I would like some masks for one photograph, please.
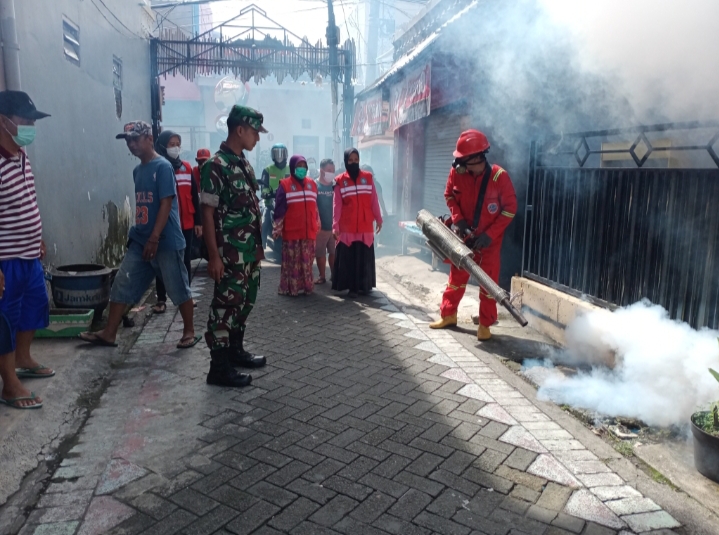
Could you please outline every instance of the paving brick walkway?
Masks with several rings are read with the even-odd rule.
[[[173,348],[182,333],[178,315],[154,316],[118,369],[109,388],[22,529],[22,534],[257,534],[405,534],[480,535],[641,533],[680,527],[673,518],[627,482],[536,403],[504,379],[488,355],[449,331],[430,331],[425,314],[413,308],[401,291],[386,282],[371,296],[352,301],[333,295],[327,286],[319,287],[314,296],[291,298],[276,295],[279,269],[270,263],[263,269],[261,294],[247,336],[251,350],[269,355],[269,366],[255,376],[252,388],[225,390],[204,384],[210,353],[203,347],[181,352]],[[196,323],[200,332],[206,317],[209,285],[201,274],[194,284],[200,303]],[[109,355],[113,350],[101,348],[98,355]]]

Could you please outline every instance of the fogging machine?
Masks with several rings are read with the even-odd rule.
[[[427,247],[434,253],[443,260],[449,260],[454,266],[467,272],[475,278],[486,292],[500,304],[506,308],[512,316],[523,328],[529,323],[522,314],[511,302],[509,293],[499,287],[473,259],[474,254],[456,234],[449,229],[445,223],[423,208],[417,215],[416,222],[427,239]]]

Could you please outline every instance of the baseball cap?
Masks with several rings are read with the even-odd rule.
[[[211,156],[209,149],[203,148],[202,149],[198,149],[196,156],[196,160],[198,161],[203,160],[208,160]]]
[[[138,137],[144,135],[152,135],[152,127],[147,122],[141,121],[134,121],[128,123],[124,125],[123,132],[116,135],[116,139],[124,139],[130,137]]]
[[[42,119],[51,115],[38,111],[33,102],[27,93],[20,91],[6,90],[0,92],[0,113],[6,117],[15,116],[33,120]]]
[[[252,108],[235,104],[232,108],[228,117],[228,124],[234,122],[238,124],[245,123],[256,130],[261,133],[267,133],[268,131],[262,126],[263,120],[263,114]]]

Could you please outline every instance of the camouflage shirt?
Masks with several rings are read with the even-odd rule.
[[[223,142],[219,150],[201,169],[201,203],[215,207],[214,218],[218,251],[225,262],[233,264],[250,263],[264,259],[264,255],[261,243],[261,219],[259,203],[255,194],[257,183],[253,169],[243,154],[237,155]]]

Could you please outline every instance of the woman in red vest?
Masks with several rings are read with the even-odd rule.
[[[290,176],[280,181],[275,200],[274,223],[273,238],[282,237],[282,252],[281,275],[278,294],[296,296],[301,293],[310,294],[314,289],[313,270],[316,237],[319,227],[319,214],[317,208],[317,185],[308,175],[308,164],[304,157],[295,154],[289,161]]]
[[[382,217],[378,197],[372,174],[360,169],[359,151],[353,147],[345,151],[344,158],[346,171],[335,179],[333,214],[333,232],[337,240],[337,244],[334,267],[332,271],[332,289],[338,291],[349,290],[348,297],[353,298],[359,293],[368,294],[376,284],[374,245],[375,222],[377,234],[382,228]]]
[[[199,195],[197,185],[192,176],[192,167],[190,162],[180,160],[181,144],[181,136],[169,130],[165,130],[159,135],[155,145],[156,152],[168,160],[172,165],[175,173],[179,213],[182,230],[186,243],[184,254],[184,261],[188,276],[188,282],[191,282],[191,253],[194,235],[201,236],[202,230],[201,215],[199,209]],[[157,303],[152,309],[154,313],[160,314],[165,312],[167,298],[165,288],[161,278],[157,276],[156,281]]]

